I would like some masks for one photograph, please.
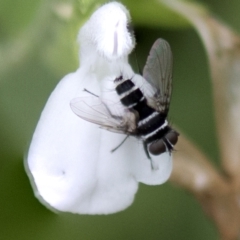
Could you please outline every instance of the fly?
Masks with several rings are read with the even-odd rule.
[[[101,127],[114,132],[126,134],[128,136],[134,136],[141,139],[148,158],[151,159],[149,154],[158,155],[168,151],[171,154],[178,139],[179,134],[169,126],[167,119],[172,91],[172,73],[173,59],[170,46],[164,39],[159,39],[153,44],[143,70],[143,77],[151,86],[154,90],[154,94],[152,98],[146,98],[140,88],[137,87],[131,79],[126,79],[121,75],[114,80],[115,85],[115,89],[119,97],[122,104],[126,110],[124,114],[120,116],[116,116],[110,112],[109,103],[106,103],[93,93],[89,100],[86,98],[77,98],[72,100],[70,105],[74,113],[83,119],[101,126]]]

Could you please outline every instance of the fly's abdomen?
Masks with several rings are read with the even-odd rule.
[[[130,92],[126,95],[120,98],[121,101],[123,105],[129,108],[134,108],[134,106],[136,106],[140,101],[145,99],[140,89],[138,88],[136,89],[132,89],[134,90]]]
[[[116,90],[117,94],[120,96],[120,100],[122,104],[128,108],[132,108],[138,104],[138,102],[139,102],[145,99],[142,92],[141,91],[130,79],[124,80],[121,79],[123,78],[118,78],[114,81],[117,83]]]
[[[116,87],[116,91],[120,98],[121,103],[129,109],[138,112],[137,134],[143,138],[144,142],[149,143],[153,142],[158,138],[164,136],[165,132],[164,130],[167,125],[166,116],[158,112],[147,104],[147,102],[141,90],[129,79],[125,80],[124,81],[121,75],[120,77],[115,79]]]

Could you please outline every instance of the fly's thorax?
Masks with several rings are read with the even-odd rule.
[[[160,120],[160,122],[158,116],[143,124],[145,125],[142,126],[137,128],[142,136],[143,141],[147,144],[149,144],[160,139],[164,137],[168,131],[168,123],[166,119],[165,118]]]
[[[142,136],[143,134],[143,139],[146,141],[151,138],[155,136],[157,134],[156,138],[159,137],[161,137],[158,132],[160,131],[164,132],[161,134],[165,134],[165,129],[168,125],[168,123],[164,116],[163,118],[160,113],[155,111],[153,113],[149,115],[145,115],[146,117],[138,122],[138,129],[141,134]],[[154,140],[149,140],[152,141]]]

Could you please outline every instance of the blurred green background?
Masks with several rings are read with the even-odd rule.
[[[23,165],[23,160],[42,109],[50,93],[61,78],[66,74],[77,69],[78,65],[77,46],[75,40],[79,26],[85,21],[90,10],[94,9],[96,1],[92,0],[57,1],[49,0],[0,0],[0,240],[24,240],[81,239],[85,240],[128,239],[184,239],[207,240],[218,239],[218,233],[211,221],[205,216],[200,206],[191,194],[169,183],[153,187],[141,185],[133,205],[125,211],[116,214],[105,216],[94,216],[66,214],[56,215],[45,208],[35,198]],[[211,158],[214,165],[219,166],[217,144],[209,72],[205,51],[199,38],[194,30],[187,25],[184,21],[169,13],[158,16],[158,12],[150,0],[132,1],[123,1],[132,13],[133,25],[136,33],[137,45],[136,54],[131,55],[131,60],[134,65],[137,59],[142,69],[150,47],[156,38],[161,37],[167,39],[171,44],[174,55],[174,88],[170,112],[170,121],[178,126]],[[207,5],[213,13],[237,31],[240,27],[239,14],[240,4],[238,0],[206,0],[201,2]]]

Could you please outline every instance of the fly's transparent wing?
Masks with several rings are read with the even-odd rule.
[[[73,112],[82,119],[87,121],[98,125],[103,128],[113,132],[120,133],[128,134],[132,134],[129,130],[128,124],[126,120],[125,120],[123,116],[118,116],[112,115],[107,104],[104,103],[99,97],[91,96],[89,97],[81,97],[71,100],[70,105]],[[108,102],[108,104],[112,104],[109,101]]]
[[[154,96],[155,98],[156,106],[157,110],[166,115],[168,113],[171,96],[172,90],[172,72],[173,60],[172,53],[169,43],[162,39],[157,39],[153,45],[151,49],[145,66],[143,70],[143,76],[152,86],[156,91]]]

